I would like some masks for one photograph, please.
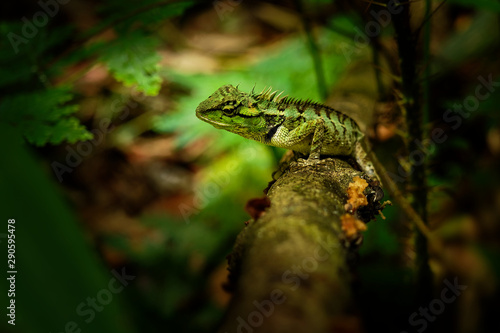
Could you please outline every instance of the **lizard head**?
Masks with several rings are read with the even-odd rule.
[[[225,85],[220,88],[207,99],[199,104],[196,110],[197,117],[217,128],[224,129],[250,139],[261,141],[267,132],[267,127],[263,112],[259,109],[256,100],[250,95],[240,91],[235,87],[231,85]]]

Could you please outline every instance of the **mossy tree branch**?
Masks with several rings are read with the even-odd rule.
[[[354,314],[350,286],[349,259],[356,254],[347,247],[348,242],[342,228],[342,216],[345,212],[347,189],[354,178],[363,174],[341,159],[326,159],[317,164],[309,164],[302,160],[291,163],[286,171],[268,190],[270,205],[258,218],[253,219],[239,235],[233,252],[229,258],[230,266],[230,285],[235,292],[220,332],[248,331],[257,332],[329,332],[337,328],[349,332],[352,328],[343,327],[347,317]],[[380,209],[379,202],[373,202],[373,193],[368,198],[371,205],[360,208],[358,213],[368,219]],[[375,190],[369,187],[363,193]]]

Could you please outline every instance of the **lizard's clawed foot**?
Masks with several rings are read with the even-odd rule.
[[[298,158],[295,162],[297,166],[302,167],[313,167],[315,171],[325,171],[329,172],[329,171],[331,167],[331,160],[330,158],[320,159],[312,158],[310,157],[306,159],[302,158]]]

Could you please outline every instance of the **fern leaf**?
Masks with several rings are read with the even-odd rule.
[[[146,36],[139,32],[133,32],[127,35],[121,36],[113,41],[103,53],[100,60],[105,63],[115,78],[126,86],[135,86],[137,90],[143,92],[147,95],[157,95],[160,89],[162,80],[159,74],[160,67],[158,63],[160,60],[160,55],[155,51],[159,43],[158,39]]]
[[[92,139],[93,135],[86,130],[84,126],[80,124],[77,118],[69,116],[78,110],[78,106],[67,103],[74,97],[68,88],[56,88],[53,89],[20,94],[8,97],[0,102],[0,121],[15,127],[24,135],[28,142],[40,146],[44,145],[48,143],[54,144],[58,144],[65,140],[71,143],[82,140]]]

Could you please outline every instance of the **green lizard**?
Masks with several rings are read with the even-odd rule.
[[[365,148],[364,136],[355,121],[346,115],[325,105],[308,101],[303,101],[281,96],[269,89],[258,94],[252,93],[248,94],[240,91],[232,85],[225,85],[220,88],[206,100],[200,103],[196,110],[197,117],[213,126],[268,145],[289,149],[309,156],[307,161],[314,162],[320,159],[320,155],[339,156],[353,156],[360,167],[372,180],[381,181],[367,155]]]
[[[345,114],[325,105],[309,101],[303,101],[285,97],[281,97],[269,89],[258,94],[240,92],[238,88],[231,85],[225,85],[220,88],[206,100],[200,103],[196,110],[197,117],[214,126],[269,145],[290,149],[308,156],[308,161],[314,163],[319,160],[320,155],[347,156],[353,156],[360,167],[371,179],[377,181],[380,187],[382,184],[376,170],[377,169],[383,177],[384,184],[407,215],[428,239],[432,248],[444,259],[443,246],[440,239],[434,237],[424,222],[409,203],[372,152],[368,153],[364,147],[367,145],[364,135],[355,121]],[[378,193],[374,200],[380,200],[384,193]]]

